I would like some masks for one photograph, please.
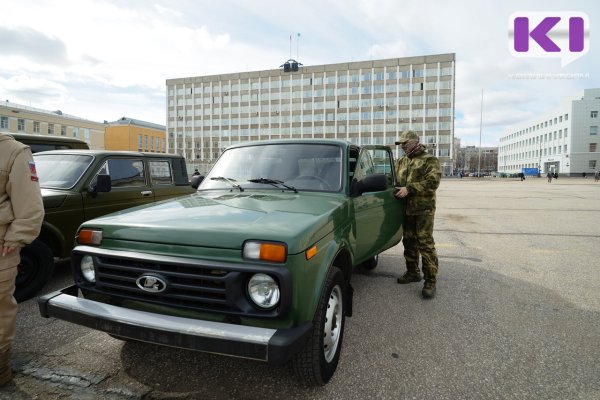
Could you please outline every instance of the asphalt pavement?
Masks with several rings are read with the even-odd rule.
[[[437,297],[429,301],[420,297],[421,284],[398,285],[395,278],[405,272],[401,244],[383,253],[375,271],[357,271],[351,280],[354,288],[354,316],[347,319],[341,361],[331,382],[324,387],[308,388],[297,382],[290,366],[274,367],[258,362],[118,340],[105,334],[64,322],[40,317],[35,299],[19,305],[17,336],[13,348],[14,382],[0,390],[0,399],[363,399],[600,399],[600,184],[588,178],[560,178],[549,184],[545,178],[528,178],[524,181],[495,178],[444,179],[438,191],[435,237],[440,261]],[[43,292],[48,292],[71,284],[67,264],[61,266]]]

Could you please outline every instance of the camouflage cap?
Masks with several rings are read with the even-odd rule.
[[[419,136],[413,131],[411,130],[404,130],[400,135],[398,139],[394,144],[399,145],[411,139],[414,139],[419,140]]]

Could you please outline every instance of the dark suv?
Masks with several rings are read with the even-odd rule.
[[[39,237],[23,249],[16,284],[15,298],[20,301],[30,298],[42,287],[52,274],[54,265],[54,258],[66,258],[70,255],[77,229],[84,221],[128,208],[195,192],[189,183],[184,159],[177,155],[129,152],[84,150],[60,150],[36,153],[34,157],[45,207],[45,217]]]

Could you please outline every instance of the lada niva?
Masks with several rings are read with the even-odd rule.
[[[378,254],[398,243],[401,237],[402,205],[393,195],[395,181],[392,152],[388,146],[357,146],[341,140],[316,139],[254,142],[228,147],[202,181],[196,194],[116,213],[86,222],[79,229],[71,259],[75,285],[39,298],[41,316],[58,318],[106,332],[115,337],[247,358],[278,364],[291,361],[299,378],[313,385],[327,384],[336,369],[342,347],[346,316],[352,315],[352,270],[359,265],[369,268],[376,267]]]

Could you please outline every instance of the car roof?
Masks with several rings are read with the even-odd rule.
[[[344,147],[350,146],[354,146],[351,142],[344,140],[340,139],[318,138],[304,138],[300,139],[277,139],[254,141],[240,143],[229,146],[228,148],[246,147],[251,146],[273,144],[321,144],[336,145]]]
[[[68,154],[77,155],[82,155],[101,156],[108,155],[129,156],[134,157],[157,158],[182,158],[182,156],[175,154],[159,153],[141,152],[127,151],[105,150],[98,150],[76,149],[70,149],[66,150],[54,150],[46,151],[35,153],[35,155],[50,155],[54,154],[59,155],[64,155]]]
[[[1,132],[13,136],[17,140],[25,140],[32,141],[39,140],[40,143],[47,142],[52,142],[79,143],[87,145],[87,143],[80,139],[72,137],[35,134],[19,133],[5,132]]]

